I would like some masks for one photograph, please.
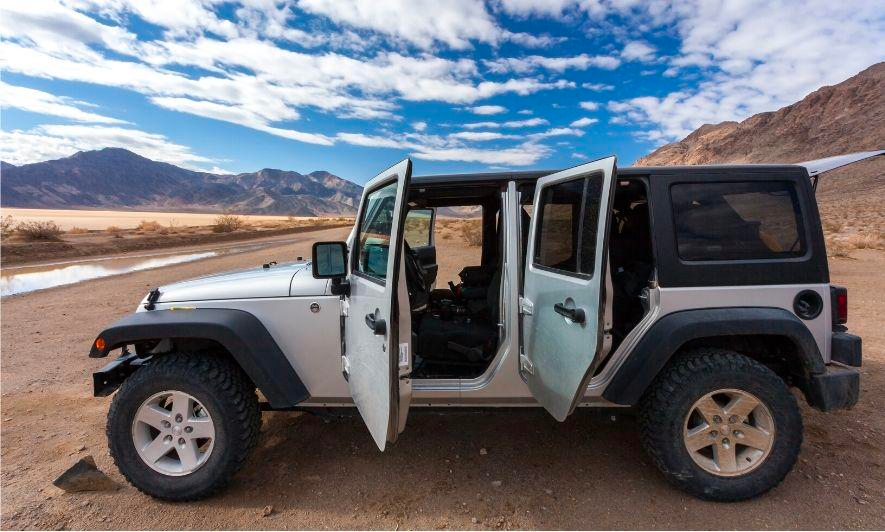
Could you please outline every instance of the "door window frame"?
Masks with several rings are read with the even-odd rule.
[[[589,274],[578,271],[569,271],[537,263],[540,240],[542,233],[544,218],[544,206],[543,195],[547,189],[575,181],[583,181],[580,209],[578,220],[578,234],[575,243],[575,270],[580,270],[585,217],[587,213],[586,203],[590,179],[602,177],[603,172],[594,172],[590,174],[560,181],[543,186],[540,190],[535,192],[539,201],[534,210],[538,211],[533,213],[538,219],[532,223],[537,224],[534,241],[532,245],[531,267],[540,270],[583,280],[591,280],[597,271]],[[599,229],[597,219],[597,236]],[[603,206],[600,205],[600,212]]]
[[[379,278],[363,272],[358,269],[358,264],[360,252],[360,235],[362,231],[364,221],[363,216],[369,205],[369,201],[362,201],[361,207],[357,221],[356,231],[354,235],[354,249],[351,255],[350,273],[382,286],[386,286],[386,279]],[[364,197],[367,199],[373,193],[392,184],[396,184],[399,178],[396,174],[390,178],[380,183],[375,187],[365,192]],[[392,259],[388,250],[388,260]]]

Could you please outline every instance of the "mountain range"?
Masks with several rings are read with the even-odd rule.
[[[2,205],[12,207],[57,208],[89,208],[134,210],[255,213],[294,215],[353,214],[363,191],[360,186],[323,170],[307,174],[273,169],[233,175],[198,172],[151,160],[119,147],[99,150],[79,152],[66,158],[19,166],[2,163]],[[800,101],[775,111],[757,114],[741,122],[732,121],[703,125],[680,141],[665,145],[635,162],[637,166],[722,163],[793,162],[885,147],[885,63],[876,64],[840,84],[822,87]],[[885,158],[881,157],[828,174],[818,190],[818,199],[826,206],[838,205],[860,212],[879,213],[885,194]]]
[[[635,162],[638,166],[730,163],[797,162],[853,152],[885,149],[885,63],[879,63],[836,85],[823,87],[813,92],[800,101],[775,111],[756,114],[740,122],[730,121],[702,126],[680,141],[665,145]],[[825,209],[837,205],[841,208],[874,214],[882,212],[882,202],[885,198],[885,157],[878,157],[823,175],[817,193],[818,199]]]
[[[354,214],[362,192],[362,187],[325,171],[316,171],[305,175],[292,171],[265,169],[256,172],[236,174],[217,174],[187,170],[171,164],[151,160],[121,148],[107,148],[99,150],[79,152],[66,158],[18,166],[2,162],[2,206],[15,207],[74,209],[94,208],[98,209],[201,212],[232,212],[261,214],[308,215]]]

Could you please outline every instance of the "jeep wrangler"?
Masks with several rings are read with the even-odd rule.
[[[89,354],[97,359],[119,351],[118,358],[93,375],[95,396],[113,396],[106,425],[110,453],[123,475],[138,489],[157,498],[179,501],[202,498],[225,486],[258,442],[262,410],[305,410],[356,406],[379,450],[398,439],[411,407],[541,407],[562,422],[578,407],[636,408],[642,444],[667,480],[696,497],[729,502],[757,496],[777,485],[793,467],[803,440],[803,424],[794,387],[812,407],[825,411],[848,408],[858,402],[862,339],[847,332],[847,290],[830,284],[825,244],[813,190],[820,173],[885,151],[847,155],[800,164],[631,168],[617,169],[613,156],[554,173],[538,171],[414,177],[408,158],[366,183],[354,228],[346,242],[317,242],[311,259],[169,284],[150,291],[136,310],[99,333]],[[438,288],[436,213],[476,213],[480,264],[463,264],[460,283]]]

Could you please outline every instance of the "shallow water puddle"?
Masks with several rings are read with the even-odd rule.
[[[88,280],[155,268],[213,257],[219,255],[217,250],[204,252],[158,257],[141,260],[135,259],[121,259],[109,260],[104,264],[94,263],[63,266],[55,265],[47,265],[31,267],[20,267],[10,270],[4,270],[0,276],[0,296],[4,296],[29,292],[37,290],[72,284]]]

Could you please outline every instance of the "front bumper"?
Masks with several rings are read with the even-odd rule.
[[[108,396],[118,389],[126,379],[146,362],[150,357],[142,359],[133,353],[124,353],[123,355],[112,361],[97,372],[93,373],[94,397],[103,397]]]

